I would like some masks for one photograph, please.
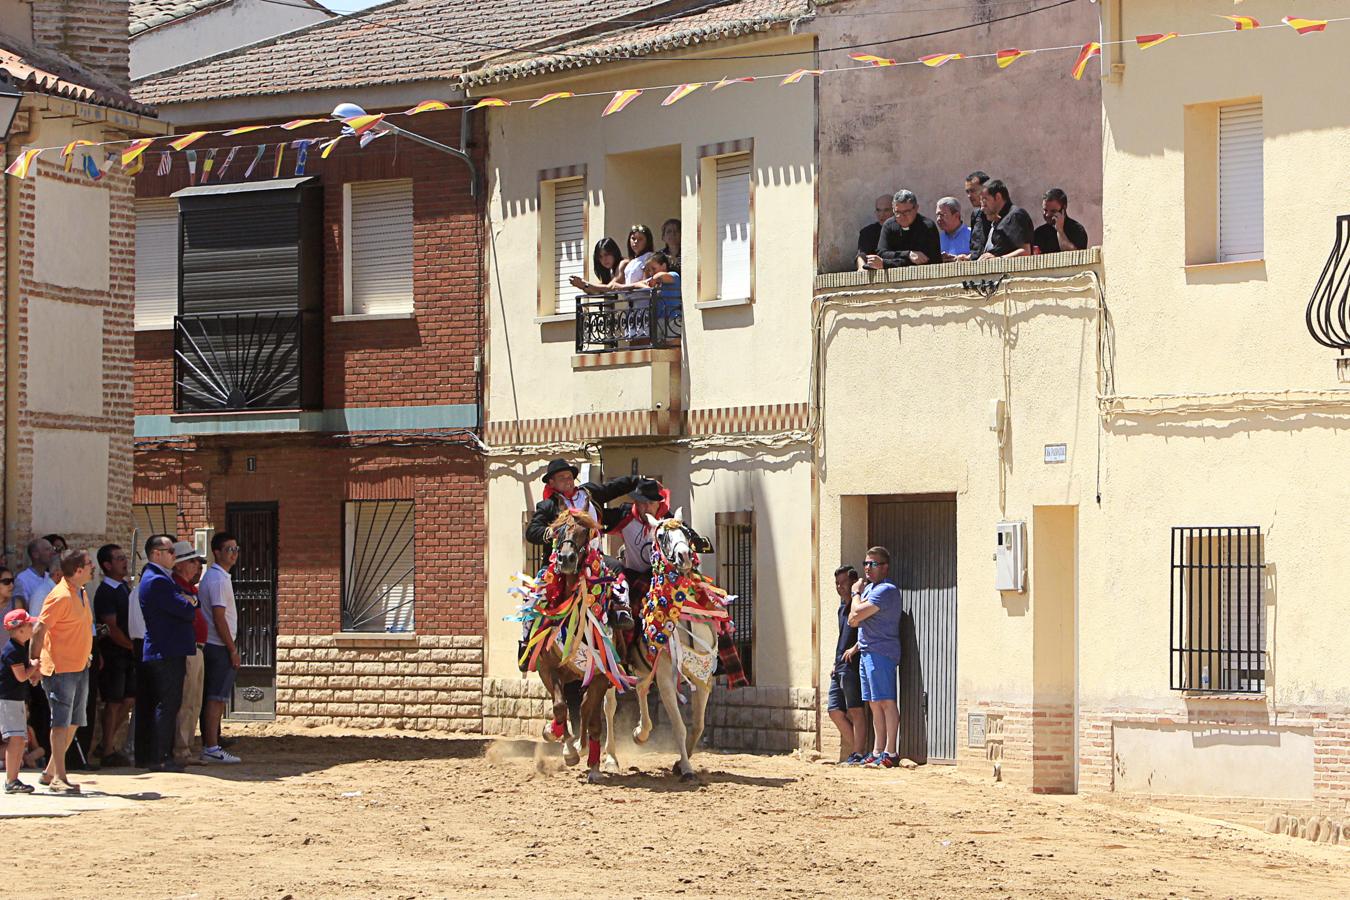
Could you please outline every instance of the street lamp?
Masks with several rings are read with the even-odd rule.
[[[0,127],[0,141],[8,138],[14,119],[24,95],[14,86],[7,73],[0,71]]]
[[[479,191],[479,182],[477,170],[473,159],[462,149],[458,149],[405,129],[383,120],[374,128],[378,130],[403,136],[419,144],[455,157],[465,163],[470,171],[470,180],[469,187],[471,196],[477,199]],[[331,117],[341,122],[355,117],[366,115],[366,111],[356,103],[343,102],[337,105],[332,112]],[[461,143],[465,138],[463,122],[461,128]]]

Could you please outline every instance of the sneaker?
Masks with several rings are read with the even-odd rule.
[[[35,792],[34,787],[16,780],[5,783],[5,794],[30,794]]]
[[[884,755],[884,753],[880,754],[871,751],[856,764],[865,767],[874,767],[876,761]]]
[[[237,764],[241,762],[240,758],[228,752],[221,748],[217,747],[203,750],[200,757],[201,762],[205,764]]]
[[[866,758],[862,753],[854,752],[845,759],[839,762],[837,765],[842,766],[857,766],[863,763]]]
[[[898,764],[898,756],[884,753],[881,753],[871,762],[864,765],[869,768],[879,769],[884,768],[895,768]]]

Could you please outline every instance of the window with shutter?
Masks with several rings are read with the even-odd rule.
[[[1260,259],[1263,255],[1264,215],[1263,168],[1263,125],[1262,104],[1258,102],[1220,107],[1219,112],[1218,140],[1219,160],[1218,197],[1219,209],[1219,262]]]
[[[715,525],[718,537],[716,546],[719,574],[719,585],[734,597],[728,608],[734,627],[734,640],[746,678],[753,684],[754,680],[755,576],[755,544],[753,511],[715,514]]]
[[[751,251],[750,191],[751,167],[750,153],[718,157],[716,162],[716,230],[718,277],[718,299],[748,299],[751,295]]]
[[[552,281],[555,291],[555,309],[558,314],[572,314],[575,310],[576,289],[569,283],[572,276],[585,277],[585,197],[584,180],[579,178],[553,182],[553,268]]]
[[[413,187],[411,179],[390,180],[350,183],[345,186],[346,213],[345,282],[348,315],[368,315],[410,313],[414,311],[413,290]]]
[[[346,501],[344,511],[345,547],[342,592],[341,624],[344,631],[371,632],[410,632],[414,630],[414,503],[410,500]]]
[[[135,203],[136,226],[134,329],[139,330],[171,329],[178,310],[178,255],[179,233],[178,202],[172,198],[139,199]]]

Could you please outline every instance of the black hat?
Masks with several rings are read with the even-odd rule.
[[[559,458],[551,461],[548,466],[547,471],[540,481],[547,483],[554,475],[564,471],[569,471],[573,474],[574,478],[579,476],[580,470],[563,459]]]
[[[664,499],[661,492],[661,485],[657,480],[644,478],[640,480],[630,495],[634,500],[658,503]]]

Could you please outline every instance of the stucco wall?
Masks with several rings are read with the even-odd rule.
[[[288,4],[267,3],[262,0],[234,0],[176,22],[166,24],[135,35],[130,45],[130,72],[134,79],[256,42],[330,18],[325,11],[308,6],[301,0]]]

